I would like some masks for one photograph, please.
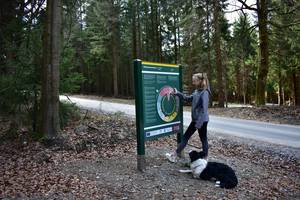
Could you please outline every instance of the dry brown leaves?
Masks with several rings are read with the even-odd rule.
[[[298,106],[262,106],[260,107],[244,107],[222,108],[210,108],[209,110],[210,114],[214,115],[218,115],[220,116],[237,118],[242,119],[258,120],[261,121],[277,123],[284,124],[289,124],[300,125],[300,107]]]
[[[182,177],[175,172],[178,166],[169,164],[161,155],[165,149],[175,148],[173,136],[146,143],[151,158],[150,163],[151,170],[144,175],[140,175],[134,170],[126,168],[136,161],[132,160],[136,156],[135,125],[134,120],[130,120],[120,115],[96,115],[92,114],[79,121],[73,122],[63,130],[61,142],[51,147],[46,147],[39,142],[32,142],[26,145],[20,143],[16,140],[3,142],[0,146],[0,198],[43,199],[120,199],[124,198],[137,199],[146,193],[146,197],[163,198],[167,197],[181,199],[201,198],[218,199],[295,199],[299,197],[300,185],[300,161],[289,154],[274,152],[274,148],[280,149],[280,146],[269,148],[262,148],[239,142],[232,139],[210,135],[209,139],[211,159],[227,163],[235,169],[240,181],[238,187],[233,190],[225,190],[214,188],[213,183],[193,180],[188,176]],[[87,172],[82,168],[75,169],[79,173],[73,173],[74,169],[69,174],[66,169],[71,162],[77,167],[76,162],[97,165],[96,169],[102,166],[102,161],[108,162],[108,169],[114,172],[117,177],[101,183],[101,175],[97,175],[99,171]],[[109,162],[114,162],[121,157],[126,162],[124,166],[115,166]],[[199,146],[199,140],[196,135],[191,142],[195,146]],[[129,181],[119,182],[114,180],[122,179],[126,180],[131,177]],[[188,185],[191,179],[194,184]],[[118,173],[119,168],[122,172]]]

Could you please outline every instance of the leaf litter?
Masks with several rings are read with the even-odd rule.
[[[227,190],[215,187],[213,182],[194,179],[188,174],[180,174],[178,170],[188,167],[183,161],[175,164],[167,162],[164,156],[165,153],[175,149],[176,145],[175,135],[166,137],[153,141],[146,142],[146,154],[147,168],[144,174],[138,171],[136,165],[136,147],[135,122],[121,115],[90,113],[80,120],[70,123],[62,132],[59,142],[51,146],[46,146],[39,142],[32,141],[24,145],[17,140],[8,140],[0,144],[0,178],[0,198],[7,199],[300,199],[300,149],[281,146],[209,132],[209,160],[226,163],[236,170],[239,181],[238,186],[231,190]],[[187,159],[187,152],[192,149],[199,150],[200,142],[197,134],[194,134],[185,151],[185,162]]]

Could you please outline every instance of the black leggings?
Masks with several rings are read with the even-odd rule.
[[[195,122],[192,121],[189,126],[185,132],[183,137],[183,141],[181,142],[176,150],[177,155],[179,155],[183,149],[184,149],[188,142],[188,141],[190,138],[194,133],[197,129],[195,126]],[[208,122],[204,122],[201,128],[199,129],[198,130],[199,135],[202,145],[203,153],[204,151],[206,157],[208,154],[208,147],[207,130],[207,126]]]

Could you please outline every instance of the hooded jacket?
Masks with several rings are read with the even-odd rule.
[[[188,102],[192,102],[192,108],[191,113],[192,121],[195,122],[195,127],[199,130],[202,126],[204,122],[208,122],[209,120],[208,108],[209,100],[209,95],[211,94],[210,89],[206,89],[204,90],[196,90],[191,94],[193,95],[188,96],[178,91],[177,91],[176,95],[177,95],[184,100]]]

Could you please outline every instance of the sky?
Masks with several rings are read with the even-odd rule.
[[[227,12],[235,10],[241,7],[241,3],[240,3],[236,0],[228,0],[229,5],[226,11]],[[235,11],[237,12],[232,12],[224,14],[229,21],[229,23],[233,23],[238,17],[240,12],[242,11]],[[252,23],[255,21],[255,17],[253,16],[254,12],[253,11],[245,10],[243,11],[247,13],[248,13],[251,19]],[[248,5],[252,5],[256,3],[256,0],[246,0],[246,4]]]

